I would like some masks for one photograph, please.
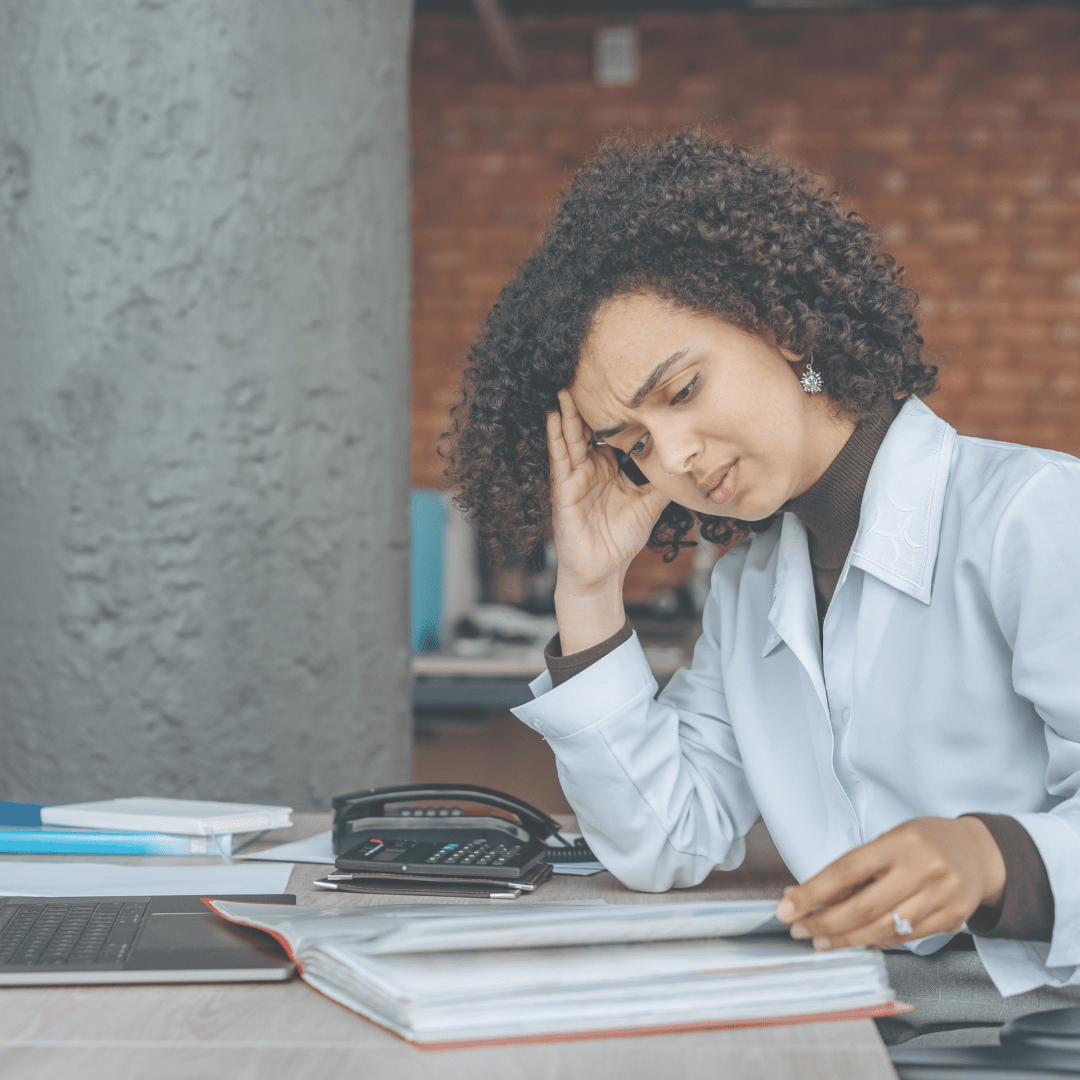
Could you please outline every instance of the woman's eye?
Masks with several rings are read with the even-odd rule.
[[[640,456],[646,449],[648,442],[648,433],[640,439],[630,448],[629,453],[632,456]]]
[[[676,404],[684,400],[689,396],[697,381],[697,377],[696,377],[676,394],[672,399],[671,404]]]

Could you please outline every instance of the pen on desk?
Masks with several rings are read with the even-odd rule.
[[[338,890],[343,887],[347,887],[347,883],[339,884],[333,881],[326,879],[314,880],[313,885],[317,888],[332,890]],[[490,892],[487,896],[491,899],[515,899],[521,894],[517,891],[518,887],[515,884],[513,892]],[[362,879],[365,875],[355,875]],[[469,884],[474,884],[470,880]],[[459,881],[455,884],[461,884]]]
[[[521,891],[534,891],[536,885],[520,882],[494,878],[490,879],[479,878],[471,879],[448,878],[432,875],[426,875],[422,877],[411,877],[413,881],[420,880],[426,883],[438,884],[452,881],[457,884],[494,885]],[[352,873],[346,872],[328,874],[323,880],[330,882],[346,882],[365,879],[373,876],[371,872],[361,872]],[[391,879],[392,875],[379,876],[379,881],[385,881]]]

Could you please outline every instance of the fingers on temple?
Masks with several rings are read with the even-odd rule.
[[[558,393],[562,420],[562,429],[571,463],[576,467],[582,465],[586,459],[588,452],[587,440],[592,434],[586,434],[586,427],[568,391],[564,389]]]
[[[557,480],[565,478],[570,473],[570,458],[565,440],[562,417],[558,411],[553,411],[547,414],[547,434],[549,453],[552,475]]]

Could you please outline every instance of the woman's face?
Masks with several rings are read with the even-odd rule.
[[[696,512],[752,521],[768,517],[820,477],[850,436],[855,424],[835,415],[826,393],[806,394],[799,381],[801,358],[714,315],[691,312],[647,293],[616,297],[601,309],[584,344],[575,378],[568,391],[596,439],[630,454],[645,476],[671,500]]]

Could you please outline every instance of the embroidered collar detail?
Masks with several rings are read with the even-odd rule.
[[[943,509],[956,431],[916,398],[911,398],[903,407],[885,437],[870,472],[863,497],[859,527],[851,548],[850,563],[923,602],[930,604]]]

